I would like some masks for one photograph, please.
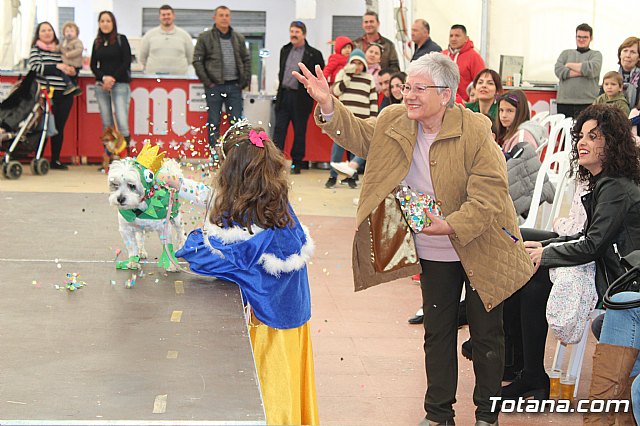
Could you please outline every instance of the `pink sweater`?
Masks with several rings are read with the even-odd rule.
[[[408,186],[415,190],[420,191],[437,199],[435,195],[430,173],[429,150],[435,139],[438,134],[425,134],[421,124],[418,124],[418,135],[416,144],[414,148],[412,162],[408,173],[404,180]],[[449,236],[429,236],[420,232],[419,234],[413,234],[418,255],[421,259],[447,262],[460,260],[450,241]]]

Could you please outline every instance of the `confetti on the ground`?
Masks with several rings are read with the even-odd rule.
[[[83,287],[86,286],[86,282],[82,281],[79,280],[80,275],[77,273],[67,273],[67,279],[65,283],[65,285],[66,289],[70,291],[74,291]]]
[[[127,288],[132,288],[135,286],[137,277],[137,274],[133,274],[131,279],[128,279],[124,286]]]

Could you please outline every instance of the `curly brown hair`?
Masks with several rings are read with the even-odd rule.
[[[580,113],[575,122],[571,131],[572,141],[572,149],[571,156],[572,170],[577,170],[577,179],[588,183],[588,188],[593,189],[595,185],[594,176],[585,168],[578,165],[578,150],[577,146],[584,123],[590,120],[596,120],[597,128],[603,136],[605,141],[603,153],[602,168],[602,175],[612,177],[625,177],[640,185],[640,150],[631,131],[631,124],[629,120],[620,109],[611,105],[599,104],[589,106]]]
[[[249,233],[253,234],[252,225],[264,228],[293,226],[293,221],[288,202],[288,183],[284,156],[270,139],[263,140],[264,147],[259,147],[251,143],[249,135],[252,130],[258,133],[265,130],[247,125],[233,130],[226,135],[221,147],[224,160],[220,167],[219,173],[214,177],[212,185],[215,194],[209,217],[210,222],[222,227],[238,225],[248,229]]]

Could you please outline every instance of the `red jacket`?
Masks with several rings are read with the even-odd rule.
[[[335,82],[336,74],[347,64],[348,56],[341,55],[341,51],[343,47],[349,44],[353,47],[353,42],[349,37],[343,36],[338,36],[335,41],[334,48],[334,54],[330,55],[326,66],[323,70],[323,74],[330,84],[331,83]]]
[[[474,44],[469,38],[457,54],[453,54],[447,49],[441,53],[448,55],[458,66],[460,74],[460,81],[457,92],[466,102],[469,99],[466,91],[467,86],[473,81],[478,72],[486,68],[484,61],[480,55],[474,49]]]

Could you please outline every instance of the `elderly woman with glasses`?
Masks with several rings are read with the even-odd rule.
[[[522,242],[512,201],[509,196],[504,156],[496,146],[491,133],[491,123],[486,117],[454,104],[459,78],[458,67],[448,56],[431,52],[408,65],[406,82],[402,89],[405,103],[387,106],[377,118],[358,119],[339,101],[334,98],[319,67],[312,73],[301,64],[302,74],[293,73],[318,104],[314,115],[317,123],[337,143],[367,160],[367,168],[359,202],[353,256],[354,279],[356,291],[420,272],[424,314],[427,389],[424,402],[426,414],[423,424],[453,424],[457,382],[457,316],[462,285],[466,286],[467,311],[473,343],[476,384],[473,395],[478,425],[497,424],[498,412],[492,409],[491,397],[499,397],[504,363],[504,338],[502,326],[502,302],[524,284],[531,276],[533,267]],[[395,196],[397,186],[430,195],[440,205],[444,218],[426,212],[430,225],[415,233],[410,231]]]

